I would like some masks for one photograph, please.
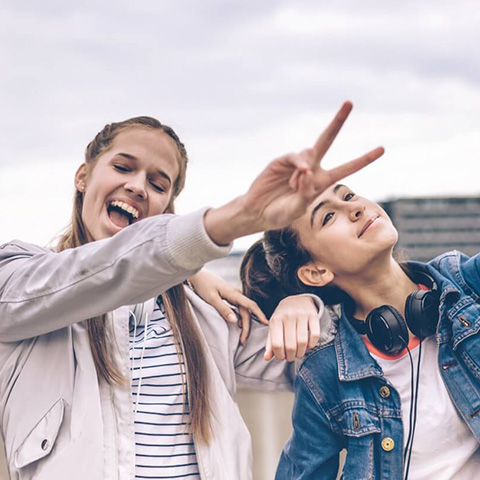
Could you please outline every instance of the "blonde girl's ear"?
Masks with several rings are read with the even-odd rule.
[[[87,165],[86,163],[82,163],[78,169],[75,175],[75,186],[78,191],[83,193],[84,192],[86,187],[87,171]]]
[[[319,287],[325,286],[334,280],[334,273],[328,269],[323,267],[318,266],[313,263],[309,263],[300,267],[297,272],[297,275],[301,282],[308,286]]]

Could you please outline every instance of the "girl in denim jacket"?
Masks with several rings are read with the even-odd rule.
[[[427,264],[416,262],[398,264],[393,255],[398,233],[385,211],[377,204],[356,194],[345,185],[336,184],[325,191],[309,206],[306,213],[287,228],[270,231],[247,252],[242,268],[244,291],[268,313],[282,296],[303,292],[316,293],[331,309],[334,322],[323,327],[331,337],[306,355],[295,381],[296,399],[293,414],[293,434],[284,448],[276,475],[277,480],[337,479],[341,450],[347,450],[342,479],[348,480],[387,480],[407,478],[411,480],[474,480],[480,477],[480,303],[480,254],[470,258],[456,251],[443,254]],[[281,332],[271,330],[271,341],[275,345]]]

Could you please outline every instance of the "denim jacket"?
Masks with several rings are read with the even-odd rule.
[[[333,340],[312,350],[300,367],[295,383],[296,398],[293,413],[293,435],[284,447],[275,480],[308,480],[335,479],[339,468],[339,453],[343,448],[348,450],[342,478],[346,480],[394,480],[403,478],[403,458],[404,432],[399,394],[385,378],[381,368],[369,353],[362,339],[342,312],[337,324],[337,330]],[[438,367],[448,392],[462,417],[480,442],[480,318],[480,253],[471,258],[455,251],[441,255],[427,264],[413,262],[413,268],[425,269],[435,280],[441,293],[436,340],[439,346]]]

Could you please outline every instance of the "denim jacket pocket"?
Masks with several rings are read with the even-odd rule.
[[[350,437],[361,437],[369,434],[382,432],[381,431],[379,418],[371,413],[363,406],[350,406],[336,413],[335,419],[340,428],[343,435]]]
[[[33,428],[23,441],[16,451],[14,459],[15,467],[20,469],[47,456],[51,451],[54,445],[61,425],[64,417],[65,403],[64,399],[59,399]]]

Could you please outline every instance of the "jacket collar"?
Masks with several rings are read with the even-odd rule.
[[[374,376],[375,377],[383,377],[382,370],[370,354],[361,337],[350,323],[344,312],[343,306],[338,323],[338,329],[334,340],[340,381],[352,381]]]
[[[383,377],[382,370],[370,354],[361,337],[356,331],[348,319],[342,306],[341,313],[338,323],[337,333],[334,341],[340,380],[343,381],[352,381],[370,377]],[[418,262],[408,262],[408,266],[412,269],[421,269],[430,275],[435,281],[439,290],[441,291],[439,312],[440,316],[440,320],[437,332],[440,341],[444,341],[443,335],[448,335],[448,330],[442,327],[446,317],[444,313],[459,297],[461,293],[452,282],[431,265]]]

